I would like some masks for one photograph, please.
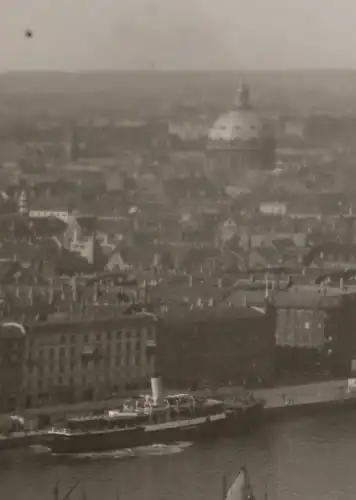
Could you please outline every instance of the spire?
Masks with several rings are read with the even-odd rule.
[[[247,109],[251,108],[250,99],[250,90],[248,85],[242,80],[241,80],[240,84],[236,92],[235,99],[235,107],[238,109]]]

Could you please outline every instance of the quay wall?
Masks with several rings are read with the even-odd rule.
[[[255,389],[252,394],[257,398],[262,398],[265,402],[265,411],[266,415],[296,412],[296,408],[303,408],[304,413],[317,408],[326,408],[339,407],[343,404],[348,407],[356,406],[356,389],[348,391],[349,379],[344,379],[309,383],[297,385],[290,385],[268,388]],[[114,409],[121,405],[127,398],[118,398],[92,402],[81,403],[70,405],[60,405],[44,407],[37,409],[22,410],[21,414],[27,419],[33,419],[39,416],[49,416],[55,419],[67,414],[78,414],[97,410],[110,409]],[[192,391],[192,394],[198,396],[214,396],[228,401],[247,393],[243,388],[236,386],[218,388],[213,391],[207,389]],[[166,388],[165,393],[181,393],[188,392],[188,390],[180,388],[167,390]]]

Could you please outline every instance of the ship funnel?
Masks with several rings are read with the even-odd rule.
[[[155,405],[159,405],[163,403],[163,390],[162,379],[160,376],[156,376],[151,378],[151,384],[152,394],[153,404]]]

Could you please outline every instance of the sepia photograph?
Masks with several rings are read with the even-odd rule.
[[[0,0],[0,500],[356,500],[356,171],[356,0],[99,0]]]

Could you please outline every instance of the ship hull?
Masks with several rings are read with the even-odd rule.
[[[151,425],[144,427],[138,427],[129,429],[84,433],[68,435],[58,433],[51,436],[48,445],[54,454],[80,454],[101,452],[162,444],[183,441],[204,441],[244,433],[256,427],[261,421],[263,406],[256,404],[255,406],[242,410],[228,413],[227,418],[215,421],[207,417],[203,419],[188,419],[172,423],[172,426]]]

